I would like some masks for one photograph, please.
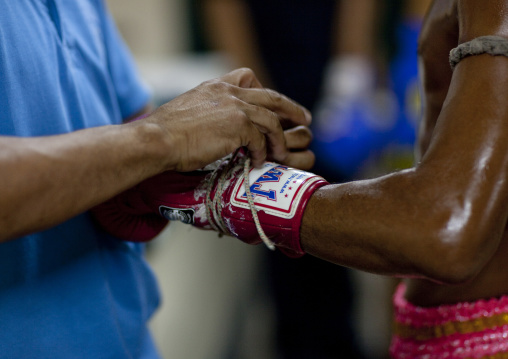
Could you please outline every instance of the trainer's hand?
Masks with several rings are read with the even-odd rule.
[[[249,150],[253,166],[260,166],[269,154],[274,160],[283,163],[292,158],[281,123],[284,122],[286,128],[310,124],[311,118],[310,112],[303,107],[279,93],[262,87],[252,71],[248,69],[239,69],[219,78],[205,82],[158,108],[148,117],[139,121],[147,121],[155,124],[163,130],[168,148],[168,170],[187,171],[198,169],[233,152],[240,147],[245,147]]]
[[[284,131],[285,141],[289,152],[286,158],[279,161],[281,164],[303,170],[309,170],[314,166],[315,160],[315,155],[309,148],[312,138],[311,130],[305,126],[296,126],[298,127],[291,128]],[[268,156],[268,160],[273,161],[277,161],[269,152]]]

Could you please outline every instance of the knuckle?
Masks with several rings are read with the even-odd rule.
[[[278,127],[281,127],[280,118],[278,114],[270,109],[260,106],[261,107],[257,107],[257,110],[260,115],[264,118],[268,120],[268,122],[272,123]]]
[[[210,90],[214,92],[221,93],[225,93],[230,91],[231,85],[226,82],[222,81],[212,81],[210,84]]]
[[[271,102],[277,105],[279,105],[284,101],[284,97],[279,93],[273,90],[269,89],[264,89],[264,92]]]
[[[233,115],[237,122],[240,123],[241,126],[249,126],[250,128],[251,122],[251,121],[249,117],[245,112],[240,109],[236,109]]]
[[[259,125],[265,128],[271,132],[279,133],[283,134],[283,131],[282,126],[280,122],[280,117],[275,113],[269,110],[263,109],[262,111],[262,115],[265,119],[262,124],[261,122]]]
[[[251,76],[255,75],[254,74],[253,70],[247,67],[241,67],[243,68],[239,68],[237,71],[244,75]]]
[[[232,86],[227,82],[219,78],[220,79],[213,79],[202,83],[200,87],[200,91],[208,94],[209,95],[222,96],[225,94],[231,93],[230,92]]]

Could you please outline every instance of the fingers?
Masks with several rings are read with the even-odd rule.
[[[315,160],[315,156],[313,152],[309,150],[294,152],[290,152],[283,164],[292,167],[304,170],[310,170],[314,166]]]
[[[291,123],[292,127],[300,125],[310,125],[312,117],[310,111],[287,97],[273,90],[261,88],[262,89],[249,89],[237,88],[235,92],[235,96],[247,103],[260,107],[265,108],[277,114],[282,121]]]
[[[286,158],[288,154],[288,150],[285,137],[278,116],[273,112],[266,109],[250,105],[243,111],[252,123],[256,130],[265,136],[267,140],[265,144],[265,150],[272,155],[273,158],[277,161],[281,161]]]
[[[275,160],[280,162],[285,160],[288,155],[288,147],[281,123],[285,119],[289,124],[288,128],[300,125],[308,125],[311,121],[311,115],[309,111],[295,102],[283,95],[271,90],[263,89],[246,89],[236,88],[233,92],[237,98],[250,105],[244,110],[247,115],[255,125],[257,129],[267,137],[267,141],[268,151]],[[303,138],[301,134],[290,137],[295,140]]]
[[[218,81],[223,81],[236,86],[243,88],[263,88],[263,87],[255,75],[253,71],[247,68],[241,68],[236,70],[232,71],[225,75],[215,80]]]
[[[313,166],[315,162],[315,156],[313,152],[308,149],[312,139],[312,134],[309,128],[304,126],[300,126],[284,131],[286,145],[289,151],[284,159],[276,160],[270,153],[268,158],[288,166],[306,170],[310,170]]]
[[[287,97],[273,90],[263,88],[261,84],[256,77],[252,70],[245,68],[240,68],[212,81],[219,82],[225,82],[237,87],[236,91],[232,88],[234,95],[245,102],[259,107],[263,107],[276,113],[284,123],[291,122],[292,126],[299,125],[309,125],[312,117],[310,111]]]
[[[250,131],[247,135],[250,139],[244,146],[249,150],[251,161],[252,166],[258,168],[262,166],[267,157],[267,151],[266,138],[261,132],[254,128],[254,131]]]
[[[247,115],[248,118],[257,122],[252,124],[258,129],[257,133],[264,134],[260,137],[255,137],[249,144],[248,148],[250,152],[253,166],[258,167],[262,165],[265,159],[277,162],[286,165],[304,170],[308,170],[312,168],[315,162],[315,156],[313,152],[308,149],[312,139],[312,134],[309,128],[305,126],[299,126],[279,133],[276,127],[281,125],[274,119],[269,119],[271,111],[267,111],[260,119],[256,119],[254,115]],[[275,126],[272,130],[268,129],[269,126]],[[269,142],[265,144],[265,135]],[[249,131],[246,136],[253,135]],[[282,133],[282,139],[278,136]],[[258,116],[261,113],[257,112]]]
[[[286,139],[286,145],[289,150],[303,150],[308,148],[312,140],[312,133],[308,127],[304,126],[298,126],[284,131],[285,141]]]
[[[311,120],[310,112],[290,99],[272,90],[263,89],[253,72],[248,69],[239,69],[214,80],[210,80],[170,101],[153,113],[147,121],[154,122],[163,127],[167,140],[164,144],[170,147],[171,157],[168,161],[168,168],[183,171],[193,170],[228,155],[240,147],[246,147],[250,154],[253,166],[260,167],[269,154],[277,163],[289,163],[293,166],[308,168],[312,155],[299,150],[307,148],[311,136],[309,130],[299,129],[285,133],[280,120],[287,121],[289,128],[309,124]],[[291,154],[289,149],[298,149],[301,153]],[[206,140],[206,146],[202,145]]]

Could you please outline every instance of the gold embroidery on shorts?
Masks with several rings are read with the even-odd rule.
[[[500,327],[498,326],[508,325],[508,312],[487,317],[483,317],[462,322],[450,321],[440,325],[430,326],[418,327],[396,322],[394,324],[394,334],[402,338],[411,338],[417,340],[428,340],[434,338],[438,338],[455,334],[466,334],[476,332],[480,332],[490,328]],[[494,359],[504,358],[496,355]]]

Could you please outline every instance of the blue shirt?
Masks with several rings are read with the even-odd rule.
[[[83,214],[52,229],[0,244],[0,358],[149,358],[158,357],[145,324],[159,303],[157,286],[153,275],[143,258],[141,246],[111,238],[94,225],[88,214]],[[102,0],[0,0],[0,135],[31,136],[61,134],[89,127],[120,123],[125,118],[141,109],[149,100],[149,94],[138,79],[131,59],[115,28]]]

